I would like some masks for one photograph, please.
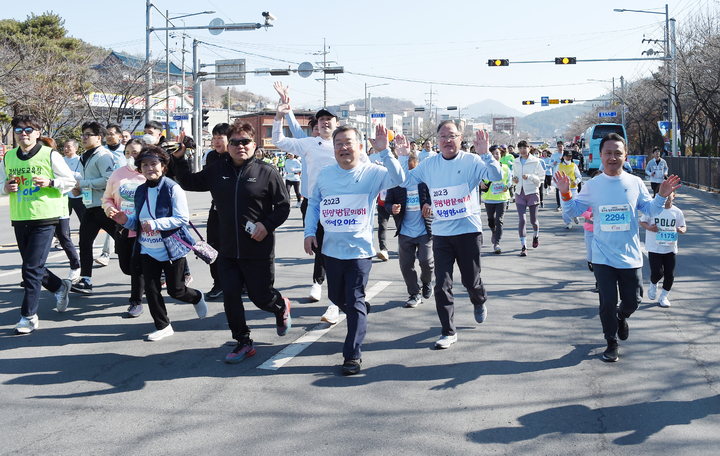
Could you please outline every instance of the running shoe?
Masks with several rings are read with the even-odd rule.
[[[477,323],[482,323],[486,320],[488,311],[487,312],[487,307],[484,303],[479,305],[474,305],[474,315]]]
[[[15,334],[22,335],[28,334],[30,333],[39,327],[39,320],[36,314],[31,317],[27,318],[23,316],[15,327],[14,330]]]
[[[151,341],[158,341],[174,334],[174,331],[171,325],[169,325],[161,330],[157,330],[151,333],[147,336],[146,340]]]
[[[618,327],[617,334],[619,339],[623,341],[628,339],[629,335],[629,326],[626,319],[620,319],[618,315],[617,319],[618,323]]]
[[[110,260],[109,256],[110,255],[106,253],[102,253],[96,260],[95,258],[95,263],[96,263],[102,267],[108,266]]]
[[[315,282],[312,285],[309,295],[309,300],[312,302],[316,302],[320,301],[322,294],[322,286]]]
[[[446,349],[448,348],[457,341],[457,334],[453,334],[455,335],[442,335],[435,343],[435,347],[439,349]]]
[[[71,286],[71,291],[73,292],[85,294],[92,294],[92,286],[90,282],[85,278],[81,278],[79,281]]]
[[[221,286],[218,284],[214,284],[214,285],[211,290],[207,293],[205,295],[207,300],[214,300],[219,298],[222,297],[223,293]]]
[[[610,362],[617,362],[619,358],[618,342],[614,341],[608,341],[608,346],[603,355],[603,360]]]
[[[208,308],[207,304],[205,300],[204,293],[200,292],[201,297],[199,302],[197,304],[193,304],[198,318],[202,319],[206,317],[208,312]]]
[[[663,289],[660,294],[658,301],[659,305],[662,307],[666,308],[671,306],[670,302],[667,298],[669,291],[667,291]]]
[[[133,301],[132,300],[127,310],[129,316],[133,318],[139,317],[143,312],[143,306],[141,302]]]
[[[255,355],[255,351],[253,345],[253,341],[250,339],[238,342],[235,348],[231,352],[227,354],[225,358],[225,362],[232,364],[238,363],[247,358]]]
[[[534,236],[533,239],[532,246],[533,248],[537,248],[539,245],[539,240],[538,236]]]
[[[520,251],[520,256],[525,257],[527,256],[527,250],[525,246],[522,246],[521,253]]]
[[[650,286],[648,289],[648,298],[654,301],[657,297],[657,292],[658,284],[652,284],[652,282]]]
[[[565,229],[570,230],[572,227],[572,223],[568,223],[565,227]]]
[[[386,249],[383,249],[379,251],[378,250],[377,257],[383,261],[388,261],[389,257],[389,253],[388,252]]]
[[[408,308],[416,308],[422,302],[422,298],[420,293],[412,295],[410,295],[408,300],[406,303],[405,307]]]
[[[499,245],[500,244],[495,244],[494,247],[494,253],[497,254],[501,254],[501,249]]]
[[[277,334],[280,336],[285,336],[289,331],[292,325],[292,319],[290,314],[291,306],[290,300],[287,298],[282,298],[285,304],[284,310],[280,313],[276,314],[276,324]]]
[[[72,286],[72,282],[66,279],[62,281],[61,288],[55,293],[56,301],[56,308],[58,312],[65,312],[68,306],[69,302],[69,292]]]
[[[331,304],[327,309],[325,313],[322,315],[321,320],[330,324],[333,325],[337,323],[339,319],[339,307],[333,304]]]
[[[421,289],[422,298],[425,299],[429,299],[433,294],[433,290],[430,282],[427,283],[423,282]]]
[[[359,359],[345,359],[342,368],[342,375],[348,376],[349,375],[354,375],[359,373],[361,369],[362,359],[358,358]]]

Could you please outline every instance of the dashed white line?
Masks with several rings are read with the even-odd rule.
[[[335,326],[327,323],[321,323],[311,329],[302,336],[283,349],[277,354],[258,367],[258,369],[269,370],[277,370],[303,351],[314,342],[318,340]],[[389,281],[379,281],[366,291],[366,300],[370,301],[393,282]],[[337,323],[341,322],[347,317],[341,313]]]

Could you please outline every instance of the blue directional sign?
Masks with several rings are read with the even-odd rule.
[[[541,106],[549,106],[549,97],[541,97]]]
[[[173,120],[189,120],[189,116],[188,114],[184,114],[182,115],[175,115],[173,116]]]
[[[617,112],[615,111],[601,111],[597,113],[600,118],[611,117],[617,117]]]

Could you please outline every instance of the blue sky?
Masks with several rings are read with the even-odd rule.
[[[252,31],[225,32],[215,37],[204,29],[186,32],[209,45],[202,45],[199,53],[204,64],[223,59],[247,58],[247,69],[296,67],[300,62],[322,62],[323,39],[329,47],[328,59],[345,68],[346,73],[328,83],[328,105],[364,97],[365,85],[388,84],[367,89],[375,96],[390,96],[407,99],[419,105],[428,104],[432,85],[433,104],[441,107],[453,105],[465,106],[486,99],[494,99],[528,114],[544,108],[521,106],[523,99],[540,101],[540,97],[590,99],[610,91],[612,83],[588,81],[625,77],[629,81],[648,76],[658,62],[608,62],[558,66],[551,64],[520,64],[515,62],[569,56],[585,59],[634,58],[653,46],[642,42],[643,37],[663,39],[665,2],[649,1],[509,1],[501,2],[471,1],[449,2],[398,1],[384,2],[307,2],[285,1],[157,0],[152,3],[161,11],[169,10],[172,17],[211,9],[217,13],[186,18],[185,25],[206,25],[217,16],[227,23],[264,22],[260,12],[271,11],[277,18],[272,28]],[[31,13],[53,11],[65,19],[69,34],[98,46],[131,53],[145,54],[145,1],[109,2],[37,0],[5,9],[0,17],[23,20]],[[278,78],[291,87],[292,105],[322,106],[324,85],[314,75],[306,79],[294,74],[282,77],[248,75],[247,85],[236,87],[275,98],[272,82]],[[685,0],[669,3],[670,17],[676,17],[678,29],[700,11],[720,11],[717,0]],[[153,57],[163,57],[165,32],[156,32],[152,39]],[[487,59],[508,58],[510,67],[488,68]],[[614,13],[614,8],[650,10],[664,14]],[[164,26],[164,18],[153,10],[153,25]],[[171,39],[170,48],[181,48],[182,39]],[[180,52],[174,52],[170,59],[179,63]]]

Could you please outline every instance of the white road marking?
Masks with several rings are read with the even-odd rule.
[[[282,350],[277,354],[258,367],[258,369],[269,370],[277,370],[303,351],[314,342],[318,340],[335,326],[324,322],[317,325]],[[393,282],[389,281],[379,281],[366,291],[366,300],[370,301]],[[338,324],[346,318],[345,314],[341,313],[338,320]]]

